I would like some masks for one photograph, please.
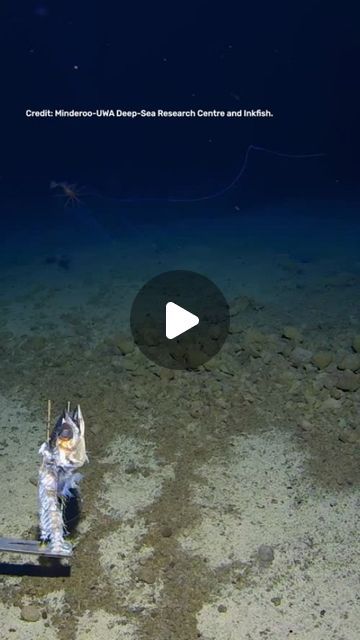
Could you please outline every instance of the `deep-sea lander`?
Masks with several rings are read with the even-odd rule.
[[[82,475],[77,471],[88,460],[85,444],[85,424],[79,404],[74,411],[70,411],[70,402],[67,408],[58,419],[50,434],[51,410],[51,404],[49,400],[48,406],[47,439],[41,446],[39,452],[43,456],[39,472],[38,495],[40,541],[26,540],[0,537],[0,552],[22,553],[61,558],[72,556],[72,545],[64,539],[65,531],[64,510],[69,499],[75,497]]]

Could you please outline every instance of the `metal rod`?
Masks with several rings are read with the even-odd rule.
[[[46,545],[42,545],[39,541],[31,540],[25,540],[8,538],[4,538],[0,537],[0,552],[13,553],[31,554],[40,556],[57,557],[61,558],[64,557],[69,557],[70,553],[57,553],[51,552]]]
[[[51,401],[52,400],[48,399],[47,414],[47,431],[46,433],[47,437],[46,439],[48,443],[50,436],[51,415]]]

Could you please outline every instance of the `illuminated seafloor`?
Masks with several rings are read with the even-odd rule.
[[[212,205],[210,213],[199,205],[182,217],[180,207],[152,211],[139,222],[138,209],[122,207],[119,215],[102,215],[101,208],[49,206],[47,202],[14,202],[5,206],[0,261],[0,417],[1,536],[34,538],[37,524],[36,485],[39,446],[45,437],[46,401],[51,398],[56,413],[69,401],[80,402],[86,421],[90,464],[84,469],[82,518],[73,536],[76,546],[70,572],[32,557],[2,554],[0,584],[1,639],[76,640],[91,638],[113,640],[241,640],[298,638],[304,640],[351,640],[360,637],[359,598],[360,543],[359,539],[360,351],[360,268],[358,203],[291,199],[266,206],[237,209]],[[221,352],[199,371],[169,371],[151,363],[133,346],[128,321],[132,300],[142,284],[155,274],[176,268],[195,270],[213,279],[230,301],[231,332]]]

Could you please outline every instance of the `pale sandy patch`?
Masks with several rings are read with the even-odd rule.
[[[142,539],[147,531],[143,518],[137,518],[135,522],[125,523],[116,531],[101,539],[99,546],[100,563],[113,587],[119,594],[121,604],[126,606],[132,611],[142,612],[147,609],[152,609],[159,603],[163,586],[162,581],[158,579],[151,585],[138,580],[136,575],[137,569],[153,556],[153,548],[143,544]]]
[[[45,438],[45,423],[33,417],[19,401],[0,395],[1,437],[0,474],[2,486],[0,501],[0,527],[1,535],[7,537],[21,537],[24,531],[37,523],[38,519],[37,510],[37,488],[29,479],[36,479],[40,462],[38,451],[40,444]]]
[[[226,456],[215,458],[198,471],[204,481],[193,485],[193,499],[203,514],[199,523],[187,529],[179,539],[185,551],[205,558],[212,569],[228,568],[229,575],[220,589],[198,614],[199,630],[205,640],[251,640],[259,637],[276,638],[300,637],[304,640],[316,639],[351,640],[360,637],[360,619],[355,609],[359,596],[360,544],[358,534],[360,522],[359,508],[360,496],[356,487],[336,492],[328,490],[310,480],[306,473],[306,455],[292,443],[291,435],[274,432],[235,438]],[[274,548],[274,561],[265,567],[257,559],[257,550],[262,543]],[[224,604],[226,611],[218,612],[218,604]]]
[[[160,497],[164,481],[175,478],[172,465],[164,465],[157,459],[154,445],[150,442],[140,442],[134,438],[126,436],[119,436],[110,446],[107,453],[101,462],[115,464],[117,469],[104,473],[104,487],[99,504],[100,510],[116,517],[120,517],[125,520],[134,517],[137,513],[151,504]],[[135,469],[132,473],[127,472],[128,464],[133,464]]]
[[[136,627],[125,618],[120,616],[115,616],[99,609],[95,611],[86,611],[81,617],[78,622],[75,640],[88,640],[92,638],[99,640],[137,640],[138,637]]]
[[[19,607],[9,606],[0,602],[0,618],[1,622],[0,629],[0,640],[9,640],[9,638],[14,638],[14,640],[58,640],[58,635],[56,629],[50,625],[51,626],[44,626],[47,621],[41,618],[36,622],[29,622],[22,620],[20,614],[21,610]]]

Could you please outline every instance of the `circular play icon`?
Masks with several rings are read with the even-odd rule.
[[[164,367],[175,369],[195,369],[213,357],[221,348],[227,336],[229,328],[229,307],[222,293],[214,283],[204,276],[191,271],[180,270],[163,273],[153,278],[144,285],[138,293],[132,306],[130,322],[134,341],[146,357]]]

